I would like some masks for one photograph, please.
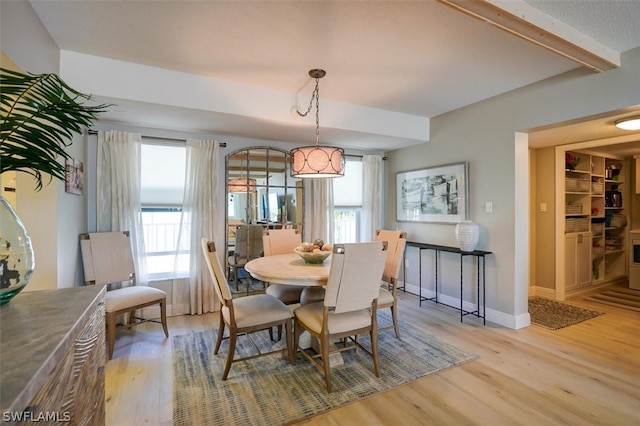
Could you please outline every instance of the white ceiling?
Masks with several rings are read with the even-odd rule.
[[[576,68],[578,64],[453,9],[435,0],[411,1],[322,1],[318,0],[210,1],[175,0],[171,1],[30,0],[32,6],[59,47],[64,50],[142,64],[256,87],[288,92],[306,110],[314,86],[306,73],[312,68],[324,68],[328,75],[320,81],[320,101],[329,100],[422,117],[432,117]],[[103,117],[108,120],[151,127],[162,127],[295,142],[313,139],[313,129],[261,120],[195,110],[173,108],[109,98],[120,107]],[[621,52],[640,46],[640,0],[526,0],[529,5],[613,50]],[[415,139],[368,138],[369,145],[364,147],[355,133],[336,129],[324,129],[320,112],[321,139],[346,147],[388,150],[421,142]]]

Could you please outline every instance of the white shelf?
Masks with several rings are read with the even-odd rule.
[[[624,184],[626,169],[625,159],[617,159],[581,152],[570,151],[571,156],[580,160],[575,169],[565,169],[564,183],[565,195],[565,292],[581,291],[624,276],[626,269],[626,227],[605,227],[604,220],[610,213],[626,215],[625,205],[617,207],[605,205],[608,202],[612,203],[613,191],[620,191],[622,202],[629,201],[629,192]],[[607,250],[607,241],[616,243],[614,250]],[[590,277],[585,277],[586,268],[590,268]],[[588,248],[579,242],[588,240]],[[612,174],[615,179],[605,179]]]

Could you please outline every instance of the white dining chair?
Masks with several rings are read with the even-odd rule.
[[[232,363],[281,352],[291,363],[293,355],[292,333],[293,315],[287,306],[275,297],[265,294],[255,294],[234,299],[216,251],[215,244],[204,236],[201,243],[206,262],[216,293],[222,304],[219,314],[219,321],[218,334],[213,354],[218,354],[226,327],[229,327],[229,346],[224,370],[222,376],[222,381],[227,379]],[[250,334],[262,330],[272,330],[272,327],[285,325],[286,348],[261,352],[251,338]],[[241,358],[234,359],[237,337],[244,334],[250,340],[258,354],[245,356]]]
[[[260,225],[254,225],[240,224],[235,227],[235,242],[233,254],[227,257],[230,270],[228,279],[230,280],[232,275],[235,283],[236,291],[239,291],[239,276],[238,271],[243,269],[247,262],[251,260],[262,256],[263,252],[262,241],[262,233],[263,227]],[[249,294],[251,287],[252,279],[247,273],[246,282],[246,293]]]
[[[339,352],[358,348],[372,356],[375,376],[379,378],[379,371],[377,349],[377,300],[379,292],[380,281],[384,268],[386,256],[386,242],[370,242],[366,243],[338,244],[333,247],[333,256],[324,301],[302,305],[295,310],[294,339],[294,347],[324,373],[327,392],[331,393],[330,364],[330,352]],[[313,354],[299,347],[300,336],[305,330],[320,341],[320,354]],[[371,346],[367,348],[359,342],[357,336],[368,332],[370,336]],[[335,338],[340,340],[331,351],[330,345]]]
[[[117,232],[85,233],[80,235],[80,243],[85,285],[106,285],[108,290],[105,296],[105,318],[107,329],[107,353],[108,359],[112,359],[114,350],[118,315],[128,314],[127,327],[151,321],[161,323],[165,336],[169,337],[166,318],[166,292],[149,286],[136,285],[136,278],[129,231]],[[159,307],[160,320],[140,317],[136,315],[137,310],[155,305]],[[125,287],[110,290],[111,285],[126,283]]]
[[[265,229],[262,236],[263,242],[264,256],[267,257],[272,255],[293,253],[293,250],[303,242],[300,233],[294,229]],[[305,287],[304,286],[288,285],[269,283],[266,289],[266,294],[269,294],[289,305],[300,303],[300,296]]]
[[[401,231],[381,230],[376,230],[375,241],[386,241],[388,245],[384,271],[382,277],[384,284],[380,287],[378,299],[378,309],[390,308],[392,316],[392,325],[388,326],[380,327],[379,331],[387,330],[393,328],[395,331],[396,338],[400,337],[398,321],[397,290],[398,282],[401,266],[403,261],[406,244],[406,232]]]

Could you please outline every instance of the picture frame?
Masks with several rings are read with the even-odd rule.
[[[77,195],[81,195],[83,193],[84,179],[83,167],[83,163],[73,158],[67,158],[65,161],[65,192]]]
[[[469,205],[468,162],[461,162],[396,173],[396,221],[401,222],[449,223],[455,224],[468,219]]]

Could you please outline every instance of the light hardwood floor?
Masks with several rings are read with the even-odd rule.
[[[462,325],[455,310],[428,302],[419,307],[416,296],[401,295],[400,314],[402,319],[424,328],[428,332],[458,347],[478,354],[480,359],[423,378],[403,386],[319,415],[297,424],[304,425],[454,425],[469,424],[492,425],[640,425],[640,313],[586,301],[580,296],[570,299],[569,303],[605,312],[602,316],[556,331],[551,331],[535,326],[519,330],[506,329],[489,323],[484,327],[477,318],[467,317]],[[120,331],[113,360],[109,361],[106,368],[106,425],[172,425],[172,369],[171,338],[165,340],[160,325],[144,324],[130,331]],[[217,314],[169,318],[169,329],[172,336],[216,326]]]

